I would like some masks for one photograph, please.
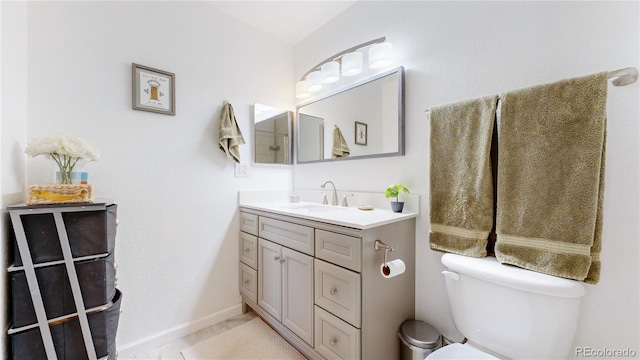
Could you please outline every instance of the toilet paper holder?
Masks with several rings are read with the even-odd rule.
[[[384,266],[387,266],[388,261],[387,260],[387,256],[389,252],[391,252],[395,251],[395,248],[384,243],[379,240],[375,240],[374,245],[374,250],[377,251],[384,250]]]

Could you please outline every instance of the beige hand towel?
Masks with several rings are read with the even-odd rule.
[[[496,226],[497,238],[495,252],[499,261],[548,274],[593,283],[599,280],[604,164],[606,128],[607,73],[601,73],[507,93],[503,96],[499,134],[498,183]]]
[[[237,124],[234,112],[231,104],[225,101],[223,107],[220,118],[219,135],[219,148],[226,154],[228,158],[238,163],[240,162],[240,157],[239,146],[245,143],[243,136]]]
[[[343,136],[341,130],[336,126],[334,127],[333,136],[332,158],[347,157],[350,153],[350,151],[346,141]]]
[[[490,154],[492,137],[498,96],[497,95],[431,108],[430,113],[431,124],[430,193],[430,246],[433,250],[475,257],[483,257],[487,255],[486,249],[489,233],[493,226],[494,201]]]

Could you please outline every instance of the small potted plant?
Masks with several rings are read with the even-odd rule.
[[[410,192],[408,188],[401,184],[394,184],[386,189],[385,196],[386,198],[395,197],[395,201],[391,201],[392,212],[403,212],[404,202],[399,201],[399,196],[400,192],[403,192],[409,194]]]

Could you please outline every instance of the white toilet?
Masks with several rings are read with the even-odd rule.
[[[443,273],[454,325],[469,340],[464,344],[455,343],[444,347],[428,355],[427,359],[566,359],[570,354],[578,320],[581,298],[585,292],[583,285],[579,282],[543,274],[507,265],[501,265],[494,257],[476,258],[444,253],[441,260],[446,269]]]

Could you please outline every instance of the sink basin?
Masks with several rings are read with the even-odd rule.
[[[310,204],[293,204],[287,205],[282,207],[289,209],[293,209],[311,212],[329,212],[338,211],[346,209],[341,207],[335,206],[324,205]]]

